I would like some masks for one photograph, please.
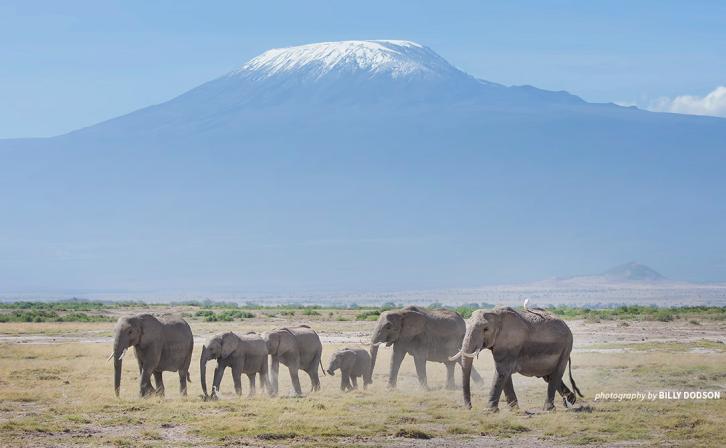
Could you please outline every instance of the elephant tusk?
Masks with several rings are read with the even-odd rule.
[[[448,358],[449,361],[454,361],[460,358],[462,354],[462,352],[461,350],[454,355]]]
[[[113,352],[108,356],[108,357],[106,361],[107,362],[108,362],[112,359],[114,355]]]
[[[474,358],[476,355],[476,353],[467,353],[462,351],[461,354],[463,356],[469,358]]]
[[[371,345],[377,347],[381,345],[382,344],[384,343],[382,342],[379,342],[375,343],[371,343]]]
[[[120,362],[124,357],[127,351],[127,349],[124,349],[120,356],[119,355],[118,359]]]

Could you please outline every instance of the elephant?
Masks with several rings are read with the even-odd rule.
[[[456,312],[445,310],[429,310],[414,306],[410,306],[399,310],[390,310],[381,314],[371,339],[371,372],[375,366],[379,345],[385,343],[387,347],[393,345],[393,350],[388,383],[388,388],[395,388],[401,363],[407,353],[413,356],[419,383],[423,388],[427,388],[426,361],[445,363],[447,370],[447,389],[455,389],[454,370],[457,362],[448,359],[460,349],[466,329],[464,319]],[[472,373],[475,380],[482,381],[475,369]]]
[[[295,327],[275,329],[262,335],[267,344],[268,352],[271,358],[271,387],[273,395],[277,394],[278,390],[279,363],[288,367],[295,395],[300,396],[302,395],[298,374],[298,370],[303,370],[309,375],[312,385],[312,391],[320,390],[320,382],[317,370],[319,365],[322,370],[322,346],[319,336],[313,329],[306,325],[300,325]]]
[[[471,409],[471,397],[469,376],[472,369],[473,358],[483,349],[490,349],[495,363],[495,374],[488,401],[488,409],[493,412],[497,411],[500,397],[503,389],[508,404],[512,407],[517,407],[517,400],[512,381],[512,374],[519,373],[525,376],[542,378],[548,383],[547,396],[544,406],[545,410],[554,410],[555,392],[559,392],[563,398],[566,408],[575,403],[576,395],[562,382],[562,377],[568,364],[570,381],[575,392],[582,397],[572,377],[570,356],[574,337],[565,322],[542,309],[527,309],[525,301],[525,312],[520,312],[508,307],[492,311],[476,310],[467,322],[466,334],[459,353],[450,359],[462,358],[464,362],[463,377],[463,390],[465,405]]]
[[[330,358],[327,371],[330,376],[334,376],[335,370],[340,369],[341,373],[341,390],[345,391],[350,390],[357,389],[357,378],[362,377],[364,390],[372,381],[371,358],[367,350],[360,348],[344,348],[333,353]]]
[[[200,359],[200,378],[204,399],[216,399],[224,372],[227,367],[231,368],[236,395],[241,396],[241,377],[243,373],[248,376],[250,388],[248,396],[254,396],[256,387],[255,376],[259,373],[262,388],[270,392],[270,387],[268,377],[268,354],[266,342],[260,336],[253,332],[240,336],[232,332],[218,334],[209,339],[203,347]],[[217,365],[214,374],[211,397],[207,394],[206,373],[206,364],[211,359],[217,359]]]
[[[191,329],[188,323],[181,318],[170,316],[162,316],[158,318],[149,314],[140,314],[134,316],[118,318],[114,331],[113,352],[108,359],[114,358],[114,384],[115,396],[119,396],[123,356],[129,347],[134,347],[140,374],[140,395],[144,397],[153,394],[164,396],[164,385],[162,379],[162,372],[167,371],[178,372],[180,383],[180,392],[185,397],[187,393],[187,383],[190,379],[189,370],[194,343]],[[150,378],[153,373],[156,389],[152,388]]]

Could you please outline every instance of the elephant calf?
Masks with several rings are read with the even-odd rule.
[[[119,318],[114,330],[113,352],[109,358],[114,358],[114,388],[116,396],[119,396],[122,365],[122,360],[128,348],[133,346],[139,366],[140,376],[140,396],[147,396],[153,393],[164,396],[164,387],[162,379],[162,372],[167,371],[178,372],[179,376],[181,394],[186,396],[189,377],[189,367],[191,360],[193,348],[193,337],[191,329],[187,322],[180,318],[169,316],[155,317],[149,314],[141,314],[133,316]],[[152,388],[149,377],[154,374],[156,389]]]
[[[206,377],[206,364],[211,359],[217,359],[217,364],[214,375],[211,398],[216,399],[224,372],[227,367],[231,368],[236,394],[241,396],[241,376],[244,372],[248,377],[250,386],[249,396],[255,395],[255,375],[259,373],[261,382],[261,387],[271,393],[268,378],[268,366],[267,362],[268,354],[266,342],[258,334],[250,333],[240,336],[231,332],[214,335],[203,347],[200,359],[200,380],[205,399],[209,397],[207,392]]]
[[[340,369],[341,373],[341,390],[345,391],[350,390],[357,389],[357,378],[362,377],[364,390],[370,384],[372,384],[372,379],[371,358],[367,350],[360,348],[344,348],[333,353],[330,358],[327,370],[327,373],[333,377],[335,370]]]
[[[564,321],[541,309],[518,312],[508,307],[489,312],[478,309],[467,322],[467,328],[461,349],[452,359],[464,358],[463,388],[465,404],[471,408],[470,377],[473,359],[482,349],[489,349],[492,353],[495,365],[495,374],[488,402],[489,410],[497,411],[500,397],[503,390],[509,405],[513,407],[518,405],[512,382],[512,374],[519,373],[525,376],[541,377],[548,383],[547,396],[544,406],[546,410],[554,409],[555,392],[561,393],[566,406],[576,403],[576,396],[561,380],[569,362],[573,343],[572,333]],[[570,366],[570,382],[575,392],[582,396],[573,379]]]

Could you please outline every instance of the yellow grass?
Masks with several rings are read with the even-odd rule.
[[[722,350],[705,353],[660,349],[656,344],[645,351],[606,352],[578,352],[573,355],[573,374],[580,388],[587,396],[583,412],[565,411],[558,398],[558,411],[551,413],[540,412],[545,396],[545,383],[540,379],[515,376],[514,383],[520,402],[520,411],[511,411],[503,404],[499,414],[483,413],[492,367],[491,355],[483,352],[475,364],[487,383],[474,388],[473,411],[462,407],[461,391],[443,391],[445,368],[439,364],[428,363],[430,391],[418,390],[413,361],[407,357],[402,368],[397,392],[385,390],[390,349],[381,349],[372,388],[342,394],[338,377],[322,377],[322,391],[299,398],[257,396],[251,399],[234,396],[229,370],[222,384],[222,400],[204,403],[200,398],[198,362],[201,347],[196,345],[191,370],[192,382],[188,399],[179,397],[177,374],[165,373],[166,398],[138,399],[138,370],[132,351],[126,356],[120,400],[113,397],[113,366],[105,361],[111,345],[87,342],[63,342],[61,337],[53,344],[0,343],[0,446],[114,445],[119,446],[217,446],[249,443],[253,445],[362,446],[394,445],[419,438],[436,438],[440,446],[456,446],[479,443],[497,444],[515,440],[527,446],[551,446],[557,443],[589,445],[636,442],[646,445],[725,446],[723,423],[726,419],[726,397],[716,401],[594,402],[595,393],[671,390],[726,390],[726,354]],[[113,324],[0,324],[1,334],[74,334],[84,336],[109,334]],[[262,331],[285,323],[260,320],[225,323],[190,322],[197,336],[227,329],[243,332],[254,329]],[[338,333],[361,339],[376,323],[327,321],[324,316],[312,322],[322,334]],[[283,396],[291,387],[285,367],[281,368],[280,389]],[[324,344],[324,360],[341,345]],[[310,389],[306,374],[301,374],[304,389]],[[243,376],[243,390],[247,393],[247,382]]]

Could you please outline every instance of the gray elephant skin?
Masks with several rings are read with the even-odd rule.
[[[465,321],[458,313],[446,310],[429,310],[414,306],[410,306],[399,310],[387,311],[381,314],[371,338],[372,371],[375,366],[379,345],[393,346],[388,385],[389,389],[395,387],[400,366],[406,354],[413,356],[419,382],[422,387],[427,388],[426,362],[430,361],[444,363],[447,369],[447,388],[455,389],[454,371],[455,365],[461,361],[448,359],[459,351],[466,331]],[[476,382],[482,380],[474,369],[472,373]]]
[[[333,376],[335,371],[340,369],[341,375],[341,390],[346,391],[358,388],[357,379],[362,376],[364,390],[370,384],[372,384],[372,379],[371,358],[367,350],[362,348],[345,348],[335,351],[331,356],[326,370],[329,375]]]
[[[454,358],[464,358],[463,388],[464,400],[467,407],[471,408],[471,397],[469,376],[472,368],[473,359],[481,349],[490,349],[495,363],[495,373],[488,401],[488,408],[492,411],[497,411],[502,390],[510,407],[517,407],[517,399],[512,382],[512,374],[519,373],[525,376],[542,378],[548,383],[547,394],[544,406],[546,410],[554,409],[555,392],[560,392],[567,406],[575,403],[576,395],[562,382],[562,377],[568,364],[573,344],[573,336],[565,322],[542,309],[530,310],[519,312],[511,308],[504,308],[491,311],[477,310],[467,322],[467,331],[460,351]],[[572,377],[570,364],[570,381],[574,390],[582,397]]]
[[[276,329],[262,335],[266,341],[271,364],[270,373],[271,390],[273,394],[278,394],[278,386],[279,364],[281,363],[288,368],[295,394],[301,397],[302,393],[298,373],[299,369],[306,372],[310,378],[312,385],[312,391],[320,390],[320,382],[317,369],[322,367],[322,344],[318,335],[313,329],[306,325],[301,325],[294,327]]]
[[[238,335],[232,332],[228,332],[212,336],[203,347],[200,359],[200,377],[203,394],[205,399],[209,398],[213,399],[217,398],[224,372],[227,367],[231,369],[235,390],[239,397],[242,391],[241,384],[241,374],[247,375],[250,387],[249,396],[254,396],[256,389],[256,375],[259,374],[262,388],[270,392],[270,387],[268,379],[268,359],[267,344],[261,336],[253,332],[242,335]],[[214,359],[218,362],[214,372],[211,397],[207,392],[206,375],[206,365],[210,359]]]
[[[162,379],[162,371],[178,372],[179,376],[181,394],[186,396],[189,377],[189,367],[191,360],[193,348],[193,337],[191,329],[187,322],[180,318],[172,316],[162,316],[158,318],[149,314],[142,314],[118,319],[114,330],[113,352],[109,358],[114,358],[114,388],[116,396],[119,396],[123,356],[129,347],[134,347],[140,374],[140,396],[147,396],[153,393],[164,396],[164,385]],[[153,373],[156,389],[152,388],[150,378]]]

